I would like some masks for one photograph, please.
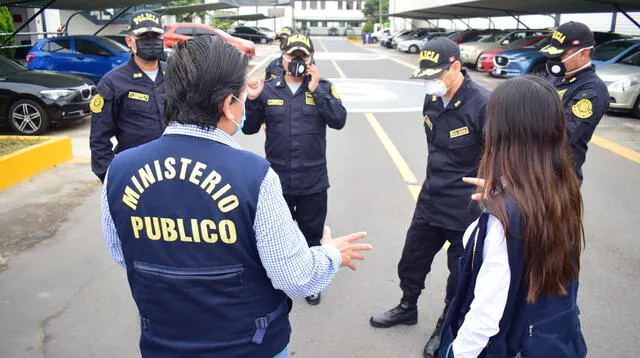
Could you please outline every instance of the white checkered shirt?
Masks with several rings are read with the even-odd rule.
[[[261,184],[254,225],[257,247],[261,261],[274,287],[283,291],[294,300],[320,292],[328,286],[338,271],[342,262],[340,253],[334,246],[330,245],[309,248],[304,237],[293,220],[283,196],[279,176],[270,168]],[[121,243],[110,212],[107,196],[105,179],[101,200],[103,232],[110,255],[118,264],[125,267]],[[164,134],[174,134],[192,136],[213,140],[240,150],[239,146],[228,134],[221,130],[205,130],[197,126],[174,123],[167,127]]]

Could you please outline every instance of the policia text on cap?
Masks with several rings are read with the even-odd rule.
[[[165,129],[164,112],[164,80],[165,64],[159,60],[163,54],[163,29],[160,16],[152,11],[142,10],[133,14],[130,20],[130,27],[126,42],[133,52],[130,61],[106,74],[97,86],[97,93],[91,102],[92,119],[90,139],[92,170],[100,180],[104,180],[106,172],[115,154],[159,138]],[[118,144],[114,150],[111,141],[112,136],[116,138]]]
[[[166,114],[168,127],[160,138],[118,154],[111,163],[102,196],[103,230],[113,259],[126,268],[129,284],[141,318],[140,350],[144,357],[286,357],[291,330],[288,317],[290,307],[288,298],[302,298],[319,292],[330,283],[341,266],[355,267],[355,259],[364,259],[360,251],[370,249],[371,245],[354,243],[366,233],[357,233],[333,240],[326,229],[321,246],[310,248],[294,222],[282,194],[279,178],[265,159],[239,148],[232,136],[240,131],[244,120],[244,105],[247,95],[245,81],[248,58],[219,37],[203,36],[178,44],[169,60],[167,72]]]

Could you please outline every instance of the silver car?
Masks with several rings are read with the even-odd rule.
[[[624,110],[631,111],[634,116],[640,118],[640,49],[635,49],[633,53],[627,56],[616,63],[607,65],[597,68],[596,72],[605,83],[608,89],[611,102],[610,109]]]
[[[465,43],[460,45],[460,54],[462,64],[473,66],[475,69],[479,58],[484,52],[501,48],[506,48],[510,43],[519,39],[523,39],[532,36],[536,36],[549,34],[550,30],[506,30],[508,31],[497,32],[486,37],[476,42]]]

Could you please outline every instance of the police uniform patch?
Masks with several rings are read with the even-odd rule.
[[[466,125],[465,127],[461,127],[461,128],[450,131],[450,138],[456,138],[461,136],[466,135],[470,133],[468,128]]]
[[[267,101],[267,105],[270,106],[283,106],[284,104],[284,100],[278,99],[270,99]]]
[[[101,113],[104,106],[104,99],[100,94],[96,94],[93,98],[90,103],[90,108],[92,112],[93,113],[97,114]]]
[[[334,98],[339,99],[340,99],[340,96],[334,84],[332,84],[331,87],[331,93]]]
[[[459,100],[453,105],[456,107],[456,108],[460,106],[462,102]]]
[[[424,115],[424,121],[431,131],[432,129],[433,131],[433,125],[429,117],[427,116],[429,115]]]
[[[593,107],[592,102],[588,99],[582,99],[572,106],[572,113],[577,117],[582,119],[586,119],[592,116],[593,114]]]
[[[314,100],[313,96],[311,92],[305,92],[305,102],[307,105],[311,105],[315,106],[316,104]]]
[[[139,79],[143,77],[143,74],[141,73],[134,73],[133,76],[134,79]]]
[[[131,99],[148,102],[150,98],[149,95],[132,91],[130,91],[128,95],[128,98]]]

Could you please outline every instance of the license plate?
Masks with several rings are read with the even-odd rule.
[[[498,68],[495,68],[494,66],[493,73],[493,74],[498,75],[503,75],[504,73],[504,71]]]

